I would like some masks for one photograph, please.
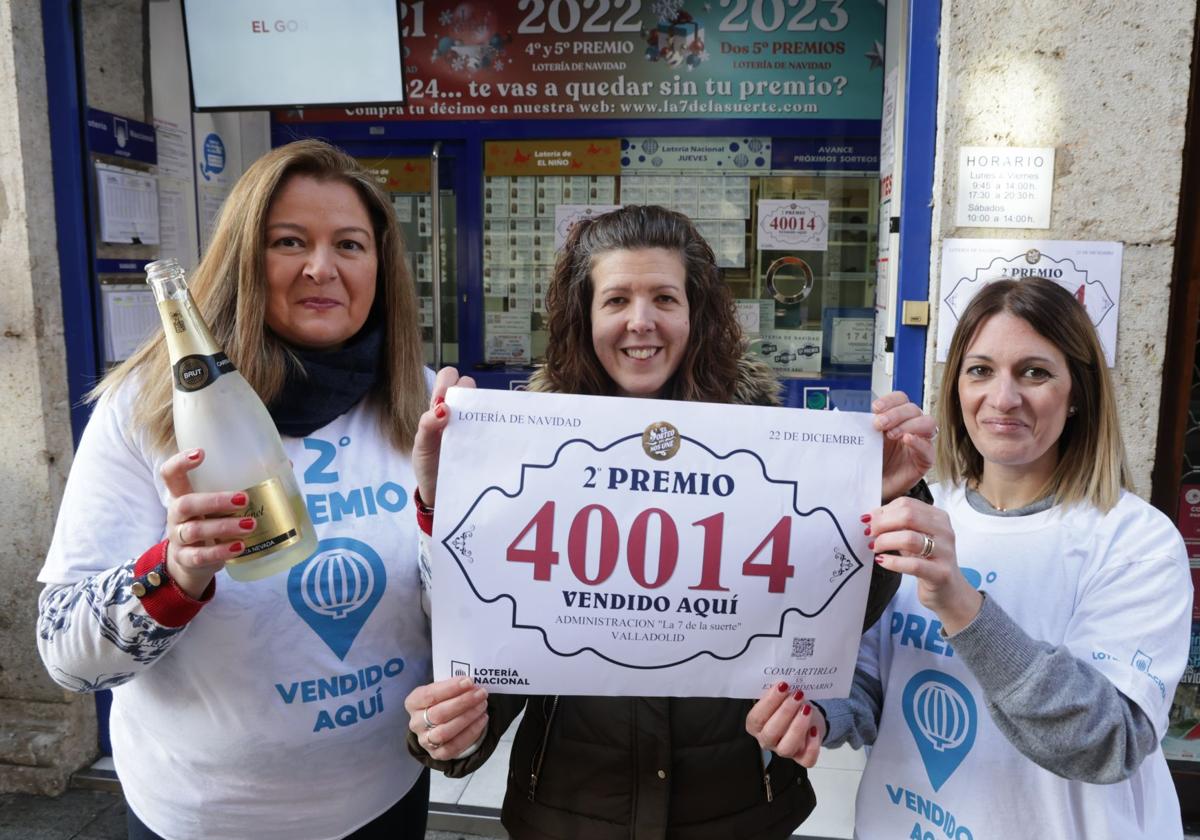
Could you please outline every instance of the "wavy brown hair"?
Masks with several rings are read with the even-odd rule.
[[[1031,328],[1057,348],[1066,359],[1071,380],[1071,403],[1077,411],[1069,417],[1058,441],[1058,462],[1040,497],[1053,494],[1056,504],[1089,503],[1106,512],[1118,502],[1122,488],[1131,489],[1120,430],[1115,397],[1102,347],[1086,311],[1069,292],[1043,277],[991,282],[976,294],[963,313],[952,339],[942,377],[938,418],[941,434],[936,445],[939,474],[951,483],[976,485],[982,477],[984,460],[967,433],[957,386],[966,352],[985,322],[1002,312],[1024,320]]]
[[[287,343],[266,327],[267,278],[265,269],[266,221],[272,201],[289,178],[300,176],[347,184],[357,192],[371,219],[379,259],[372,318],[378,317],[385,331],[381,370],[369,398],[379,410],[384,431],[401,451],[409,451],[427,400],[414,285],[406,267],[402,237],[389,200],[355,159],[320,140],[302,140],[274,149],[255,161],[237,182],[221,209],[208,251],[189,278],[189,288],[214,337],[264,403],[269,404],[281,393],[291,365],[298,364]],[[133,378],[140,393],[133,412],[133,424],[148,431],[152,444],[168,451],[175,447],[172,413],[172,379],[164,336],[160,331],[105,377],[88,396],[93,399]]]
[[[728,403],[733,398],[742,346],[742,336],[730,290],[720,275],[712,249],[685,215],[657,206],[631,205],[578,223],[569,236],[558,259],[546,297],[549,332],[544,373],[553,389],[567,394],[614,395],[619,390],[596,356],[592,339],[591,309],[594,289],[591,273],[598,257],[613,251],[661,248],[678,254],[684,264],[689,312],[689,336],[681,363],[663,389],[662,397],[669,399]]]

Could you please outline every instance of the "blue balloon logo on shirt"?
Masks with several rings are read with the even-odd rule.
[[[916,674],[905,687],[902,702],[903,713],[915,740],[933,788],[936,792],[954,772],[972,748],[977,730],[977,714],[975,702],[969,690],[959,681],[936,670],[925,670]]]
[[[969,583],[974,589],[978,590],[982,584],[983,580],[981,573],[972,568],[960,566],[960,571]]]
[[[374,609],[381,599],[386,587],[386,571],[380,556],[368,545],[352,538],[341,537],[321,540],[317,551],[308,561],[292,568],[288,582],[289,598],[294,609],[340,659],[344,659]]]

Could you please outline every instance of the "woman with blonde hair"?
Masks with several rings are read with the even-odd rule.
[[[287,573],[248,583],[233,582],[223,571],[256,525],[241,491],[192,493],[187,474],[206,459],[202,449],[174,453],[170,371],[164,337],[156,334],[94,390],[95,409],[76,453],[42,580],[37,642],[49,672],[60,685],[76,691],[113,690],[111,729],[114,759],[128,804],[130,838],[423,838],[429,777],[405,751],[404,695],[429,679],[429,635],[420,595],[415,527],[409,501],[415,488],[409,454],[430,383],[422,364],[415,295],[391,203],[354,159],[319,141],[302,141],[273,150],[250,166],[224,203],[209,250],[190,279],[194,298],[220,346],[267,405],[293,464],[320,542],[314,555]],[[153,571],[161,586],[134,586]]]
[[[940,389],[938,463],[942,481],[934,490],[935,506],[901,499],[865,515],[880,566],[902,573],[905,581],[877,627],[865,635],[850,699],[821,703],[814,720],[795,727],[786,708],[758,722],[764,740],[810,767],[823,740],[825,746],[873,744],[857,796],[857,837],[1048,837],[1079,840],[1182,837],[1179,804],[1159,742],[1166,732],[1169,708],[1188,656],[1192,595],[1185,546],[1169,519],[1130,492],[1113,391],[1101,346],[1086,311],[1069,293],[1047,279],[993,281],[967,306],[951,343]]]

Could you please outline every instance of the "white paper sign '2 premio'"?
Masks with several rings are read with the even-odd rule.
[[[431,562],[435,678],[466,673],[493,691],[541,694],[755,697],[781,679],[817,698],[848,694],[873,564],[858,517],[880,499],[882,443],[869,415],[649,400],[451,389],[446,399],[453,415],[442,444]]]
[[[1082,241],[971,239],[948,239],[943,242],[938,316],[936,361],[945,362],[954,331],[967,306],[979,290],[994,280],[1039,277],[1050,280],[1065,289],[1084,307],[1097,332],[1109,367],[1114,367],[1120,294],[1123,246],[1120,242]]]

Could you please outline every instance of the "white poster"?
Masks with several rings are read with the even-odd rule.
[[[1099,335],[1108,366],[1114,367],[1120,294],[1123,246],[1121,242],[976,239],[948,239],[943,242],[938,312],[937,362],[945,362],[954,330],[963,311],[980,288],[992,280],[1038,276],[1050,279],[1071,293],[1085,308]]]
[[[811,251],[826,251],[828,247],[828,232],[829,202],[825,200],[772,199],[758,201],[758,250]]]
[[[762,331],[761,341],[751,343],[751,352],[757,352],[765,362],[778,372],[803,373],[817,373],[821,372],[823,341],[824,337],[821,330],[802,329]]]
[[[538,694],[753,697],[782,679],[814,698],[845,696],[851,683],[873,562],[858,517],[879,503],[882,443],[869,415],[667,401],[453,389],[446,395],[452,418],[443,439],[431,560],[434,679],[465,673],[493,691]]]

